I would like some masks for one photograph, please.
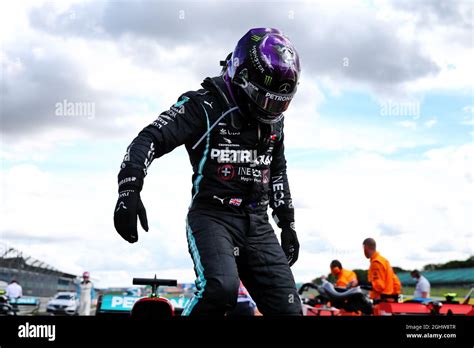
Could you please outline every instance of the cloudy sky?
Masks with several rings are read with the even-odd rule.
[[[380,250],[394,265],[410,269],[430,263],[466,258],[474,253],[473,174],[474,105],[473,100],[473,6],[471,1],[392,1],[328,2],[174,1],[31,1],[3,2],[0,14],[1,65],[0,240],[69,273],[91,272],[98,286],[130,285],[132,276],[154,276],[176,278],[183,283],[193,281],[194,275],[185,237],[185,218],[191,190],[191,170],[185,150],[180,148],[151,164],[142,195],[150,222],[150,233],[141,232],[139,242],[130,246],[115,233],[112,217],[117,194],[116,176],[127,145],[142,128],[173,103],[182,92],[199,88],[202,78],[219,74],[219,63],[250,27],[276,27],[286,32],[300,53],[303,72],[298,93],[286,115],[286,144],[290,182],[296,207],[297,229],[301,244],[300,259],[293,268],[297,281],[307,281],[328,271],[329,262],[336,258],[349,268],[366,268],[369,264],[362,254],[361,241],[370,235],[376,239]],[[67,103],[81,103],[86,108],[69,113],[60,107]]]

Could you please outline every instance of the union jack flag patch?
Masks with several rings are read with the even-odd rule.
[[[235,206],[240,206],[242,202],[242,199],[240,198],[232,198],[229,200],[229,204]]]

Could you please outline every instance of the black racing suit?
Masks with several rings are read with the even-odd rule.
[[[294,211],[287,179],[283,140],[283,121],[272,125],[263,124],[243,116],[232,103],[224,81],[221,76],[205,79],[200,90],[184,93],[170,109],[164,112],[151,124],[142,130],[127,149],[122,168],[132,168],[140,170],[145,177],[147,168],[153,160],[171,151],[178,146],[185,144],[194,171],[193,178],[192,199],[187,219],[187,234],[189,249],[195,265],[197,293],[182,314],[223,314],[236,304],[240,278],[263,314],[300,314],[301,307],[294,281],[287,259],[268,221],[267,210],[269,203],[273,210],[273,215],[279,227],[287,226],[294,222]],[[218,119],[233,107],[237,109]]]

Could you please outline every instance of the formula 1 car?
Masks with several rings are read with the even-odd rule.
[[[158,290],[159,286],[177,287],[177,280],[157,279],[156,276],[152,279],[144,278],[133,278],[133,285],[144,285],[152,287],[149,296],[138,296],[139,291],[131,291],[141,289],[130,289],[124,294],[103,294],[99,296],[96,311],[96,316],[119,316],[143,319],[165,318],[175,316],[179,316],[186,305],[193,295],[193,287],[190,287],[191,292],[183,293],[176,297],[163,297],[158,294]],[[226,313],[227,316],[255,316],[255,304],[249,295],[246,289],[242,285],[239,289],[239,296],[237,304],[233,310]],[[179,287],[184,290],[183,283]]]
[[[15,316],[17,311],[15,309],[9,302],[8,299],[8,297],[4,295],[0,295],[0,315],[13,316]]]
[[[3,293],[0,297],[0,315],[14,316],[16,315],[35,314],[39,309],[40,305],[40,301],[38,298],[30,297],[22,297],[15,299],[9,298],[5,295]]]
[[[165,318],[174,316],[180,314],[188,299],[183,296],[176,298],[166,298],[158,295],[158,288],[161,286],[168,286],[172,287],[177,286],[177,281],[168,279],[157,279],[155,275],[155,278],[133,278],[133,285],[144,285],[151,286],[151,293],[146,297],[124,294],[104,294],[99,296],[97,305],[96,316],[119,316],[143,319]]]
[[[302,294],[310,289],[314,289],[318,292],[318,296],[311,298],[306,298],[302,297],[303,315],[313,316],[356,315],[360,315],[362,314],[369,315],[373,314],[373,305],[369,299],[359,286],[349,289],[335,288],[332,284],[325,280],[323,280],[322,284],[318,285],[311,283],[306,283],[301,286],[298,292],[301,298]]]
[[[468,303],[468,298],[463,304],[455,303],[451,301],[439,301],[431,299],[426,299],[422,302],[413,302],[411,301],[402,303],[394,301],[374,301],[369,298],[367,293],[359,286],[350,289],[336,288],[325,279],[320,286],[312,283],[306,283],[301,286],[299,290],[300,296],[310,289],[315,289],[319,294],[313,298],[308,298],[302,297],[303,314],[309,316],[347,316],[370,315],[380,316],[393,315],[474,315],[474,307]]]
[[[170,280],[156,279],[156,275],[154,279],[142,278],[133,278],[133,285],[152,285],[152,291],[150,296],[139,299],[134,305],[131,312],[131,318],[140,318],[151,319],[171,317],[175,315],[175,310],[173,304],[167,299],[157,295],[157,290],[159,286],[177,286],[177,280]]]

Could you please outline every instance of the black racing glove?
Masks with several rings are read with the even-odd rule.
[[[118,233],[128,242],[133,243],[138,241],[137,224],[137,214],[143,230],[148,231],[148,223],[145,208],[140,197],[140,192],[142,188],[144,175],[141,170],[132,168],[123,168],[120,172],[118,176],[119,195],[114,213],[114,226]]]
[[[281,238],[281,245],[284,252],[288,259],[288,263],[290,267],[296,262],[298,258],[300,245],[299,244],[296,232],[294,226],[294,222],[289,224],[282,227]]]

